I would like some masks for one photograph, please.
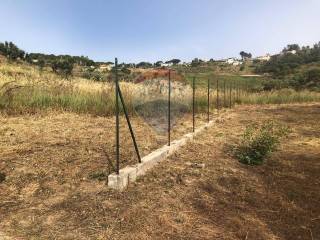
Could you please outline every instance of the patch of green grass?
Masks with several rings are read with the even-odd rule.
[[[239,101],[239,103],[244,104],[282,104],[297,103],[316,102],[320,102],[320,93],[318,92],[314,92],[306,90],[300,91],[296,91],[292,89],[281,89],[283,90],[267,91],[255,93],[244,94],[240,96]]]
[[[208,78],[210,82],[210,87],[213,89],[217,89],[217,86],[219,86],[219,89],[222,90],[225,84],[227,88],[231,86],[234,87],[232,88],[239,87],[245,89],[260,89],[262,85],[262,78],[256,77],[246,77],[238,75],[216,75],[211,72],[206,72],[202,73],[196,73],[198,74],[190,73],[186,73],[184,76],[187,83],[192,86],[193,82],[193,78],[195,77],[195,82],[196,88],[203,88],[207,89],[208,85]]]

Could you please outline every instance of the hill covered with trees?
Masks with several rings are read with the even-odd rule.
[[[320,89],[320,42],[311,47],[307,46],[301,47],[297,44],[288,45],[280,54],[275,55],[271,57],[270,61],[262,63],[256,65],[255,72],[261,74],[267,74],[274,80],[280,81],[281,84],[297,88],[303,88]],[[271,88],[272,81],[269,81]]]
[[[40,69],[43,69],[45,67],[51,67],[53,72],[62,74],[66,77],[72,73],[73,68],[75,64],[79,66],[88,67],[98,65],[100,65],[87,57],[83,56],[60,55],[37,53],[27,53],[12,42],[7,42],[3,42],[5,43],[0,42],[0,54],[6,57],[10,61],[18,61],[18,60],[27,62],[31,64],[39,66]]]
[[[17,59],[28,61],[26,62],[37,64],[51,64],[57,61],[63,60],[66,61],[83,66],[91,66],[96,64],[95,62],[87,57],[83,56],[60,55],[49,54],[37,53],[27,53],[12,42],[6,42],[8,41],[4,42],[5,43],[0,42],[0,54],[6,57],[10,60],[19,60]]]

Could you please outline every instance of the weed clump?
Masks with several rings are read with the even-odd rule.
[[[264,122],[260,125],[256,124],[252,124],[246,127],[241,141],[235,150],[235,154],[238,159],[242,163],[250,165],[261,165],[267,157],[279,147],[282,139],[286,137],[289,133],[289,128],[269,120]]]

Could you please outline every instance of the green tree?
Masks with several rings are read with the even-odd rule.
[[[163,61],[158,61],[153,65],[156,67],[161,67],[163,63]]]
[[[147,62],[141,62],[137,64],[136,67],[139,68],[151,68],[153,65],[151,63]]]
[[[0,54],[5,56],[10,60],[17,60],[18,58],[23,59],[24,59],[25,55],[25,52],[17,47],[14,43],[5,41],[7,42],[3,43],[0,43]]]
[[[196,58],[192,60],[191,65],[192,67],[196,67],[200,65],[202,64],[200,63],[204,62],[200,59]]]
[[[242,59],[243,60],[252,58],[252,54],[250,53],[244,52],[246,51],[242,51],[241,50],[240,55]]]
[[[178,59],[172,59],[172,60],[165,62],[168,63],[173,63],[171,64],[176,65],[180,63],[182,61]]]
[[[72,75],[72,71],[74,66],[72,59],[65,58],[67,59],[63,59],[56,61],[54,61],[51,65],[51,69],[52,67],[53,72],[63,75],[67,80],[68,78],[68,77]]]
[[[297,44],[288,44],[286,48],[284,48],[283,52],[285,53],[291,51],[299,51],[300,50],[300,46]]]
[[[39,68],[40,72],[42,72],[44,67],[45,67],[45,61],[43,59],[39,59],[37,63],[37,64]]]

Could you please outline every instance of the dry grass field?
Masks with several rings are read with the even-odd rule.
[[[62,111],[84,114],[90,114],[96,116],[113,116],[115,111],[114,82],[97,82],[79,77],[75,76],[67,80],[47,69],[42,71],[30,65],[24,64],[0,63],[0,112],[12,115],[21,114],[29,114],[40,113],[47,110]],[[135,114],[137,106],[157,100],[167,102],[168,94],[168,78],[161,74],[156,77],[152,74],[149,76],[145,77],[143,81],[138,83],[126,82],[120,81],[121,88],[126,104],[128,110],[130,114]],[[261,91],[257,92],[253,91],[244,92],[236,98],[237,103],[252,104],[271,104],[320,102],[320,92],[306,90],[298,91],[290,89],[281,89],[283,90],[265,91]],[[192,91],[190,79],[190,73],[187,78],[182,80],[180,75],[173,75],[171,87],[172,101],[178,104],[185,106],[191,114],[192,102]],[[207,109],[207,79],[212,75],[205,75],[196,79],[195,105],[197,112],[205,113]],[[229,89],[226,89],[224,98],[222,86],[224,80],[226,82],[227,88],[231,82],[235,81],[242,84],[246,80],[238,77],[224,76],[214,76],[220,80],[219,106],[223,105],[228,106],[230,95]],[[216,98],[217,94],[214,78],[212,78],[210,95],[211,101],[211,109],[215,109],[217,104]],[[235,85],[231,93],[233,103],[236,95]]]
[[[5,235],[10,239],[248,239],[256,240],[263,239],[320,239],[320,233],[320,139],[320,104],[295,104],[289,105],[240,106],[228,112],[220,122],[151,171],[122,193],[108,189],[105,182],[105,174],[108,170],[108,155],[112,155],[112,146],[108,145],[108,141],[113,142],[114,125],[112,118],[106,118],[57,112],[39,114],[28,116],[1,116],[0,171],[7,176],[0,184],[0,239]],[[271,118],[289,126],[292,130],[288,139],[283,144],[280,150],[272,155],[262,166],[252,167],[240,164],[229,152],[230,146],[238,141],[246,125],[253,122],[260,122]],[[144,154],[155,148],[165,140],[157,135],[152,128],[137,118],[134,122],[139,143]],[[134,158],[134,153],[130,141],[124,141],[123,159]],[[191,163],[202,163],[206,166],[201,169]],[[176,138],[183,132],[176,131]],[[130,134],[123,129],[123,134]]]

